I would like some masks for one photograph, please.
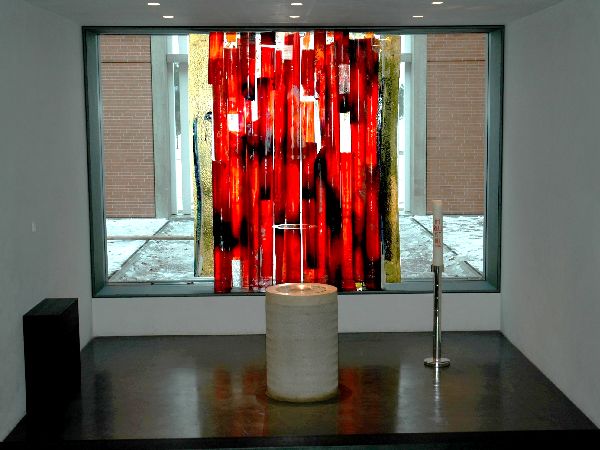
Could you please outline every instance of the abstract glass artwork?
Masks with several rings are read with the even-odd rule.
[[[386,130],[386,101],[395,95],[395,114],[389,122],[397,122],[397,83],[386,91],[384,63],[382,49],[390,39],[375,34],[317,30],[313,32],[211,32],[209,36],[208,81],[212,88],[212,222],[214,242],[214,290],[218,293],[228,292],[235,286],[259,291],[274,283],[313,282],[332,284],[343,290],[382,289],[382,277],[399,281],[398,242],[387,242],[386,236],[398,235],[397,208],[390,208],[395,192],[388,187],[398,182],[395,161],[387,161],[397,153],[384,142],[387,135],[395,133],[395,128]],[[399,48],[389,59],[389,65],[399,65]]]

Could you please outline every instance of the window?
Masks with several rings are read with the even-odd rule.
[[[86,29],[86,66],[94,295],[99,296],[195,295],[213,292],[215,280],[213,219],[213,180],[216,111],[213,104],[214,84],[209,83],[210,41],[217,33],[169,29],[150,35],[129,28],[105,34],[102,29]],[[496,291],[499,285],[499,215],[502,61],[502,29],[446,30],[420,35],[417,30],[382,30],[371,33],[337,32],[342,38],[373,42],[379,58],[377,144],[382,181],[380,194],[390,206],[379,211],[381,261],[375,287],[382,292],[417,292],[430,290],[431,236],[431,200],[440,199],[444,201],[445,291]],[[307,260],[310,223],[306,211],[299,221],[273,220],[273,248],[277,233],[293,233],[292,226],[298,226],[301,273],[309,281],[329,281],[337,272],[341,286],[343,273],[327,270],[325,280],[306,270],[316,264]],[[229,258],[232,292],[245,292],[244,259],[235,255]],[[327,122],[319,121],[319,93],[306,92],[302,86],[302,104],[309,100],[318,127],[310,139],[325,139]],[[281,52],[290,51],[282,29],[271,32],[242,32],[254,41],[264,35],[264,47],[281,45]],[[349,266],[349,290],[373,288],[362,274]],[[306,41],[306,49],[314,49],[315,33],[308,30],[297,33]],[[277,282],[277,251],[265,261],[273,267],[271,275]],[[254,106],[248,101],[248,116],[258,115],[255,97]],[[306,117],[306,109],[299,109],[300,122]],[[240,32],[220,34],[233,36],[240,40]],[[365,50],[356,43],[357,56]],[[401,266],[401,282],[396,275]]]

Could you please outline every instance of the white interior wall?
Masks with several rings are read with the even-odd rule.
[[[89,241],[87,204],[86,153],[81,28],[70,21],[30,5],[22,0],[3,0],[0,4],[0,298],[0,441],[13,428],[25,413],[25,389],[22,326],[22,315],[45,297],[79,297],[81,345],[87,344],[92,334]],[[36,223],[36,232],[32,232],[32,222]]]
[[[248,334],[259,334],[265,332],[264,296],[225,296],[199,298],[181,297],[175,298],[93,299],[93,314],[94,332],[95,336],[143,335]],[[431,294],[364,294],[339,296],[339,332],[365,332],[428,331],[432,329],[432,312],[433,302]],[[443,330],[500,330],[500,294],[443,294]]]
[[[553,7],[509,24],[506,31],[503,197],[502,278],[502,332],[599,426],[600,420],[600,297],[598,290],[600,263],[600,184],[598,173],[600,168],[600,2],[596,0],[567,0]]]

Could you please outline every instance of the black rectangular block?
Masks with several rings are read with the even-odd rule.
[[[33,415],[58,413],[62,411],[68,402],[80,392],[81,380],[78,306],[77,299],[46,298],[23,316],[24,351],[25,356],[26,398],[27,416]]]

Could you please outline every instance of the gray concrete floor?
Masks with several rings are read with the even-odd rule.
[[[431,446],[414,438],[430,433],[431,444],[439,442],[444,433],[478,433],[481,440],[487,433],[504,431],[595,430],[593,423],[499,332],[446,332],[444,336],[444,353],[452,362],[449,368],[436,371],[424,366],[423,358],[431,354],[431,333],[363,333],[339,335],[339,397],[325,402],[297,404],[272,400],[266,396],[265,335],[208,336],[105,337],[92,340],[81,352],[81,393],[68,404],[65,413],[44,418],[43,426],[48,428],[52,438],[49,448],[213,448],[220,443],[214,440],[191,443],[154,441],[147,439],[166,439],[241,438],[221,445],[225,447],[291,446],[304,436],[347,436],[346,440],[334,444],[355,443],[361,436],[380,434],[372,443],[382,443],[382,438],[408,436],[405,442],[422,443],[401,448],[490,448],[487,444],[460,445],[464,435],[455,436],[447,445]],[[22,442],[22,448],[45,448],[43,428],[24,419],[8,438],[9,443]],[[560,445],[534,445],[530,448],[594,448],[570,434],[570,440]],[[516,448],[524,439],[509,435],[496,449]],[[272,437],[271,446],[245,440],[251,437]],[[552,431],[551,438],[556,444],[557,433]],[[497,442],[498,434],[486,439]],[[314,438],[304,444],[315,445]]]

